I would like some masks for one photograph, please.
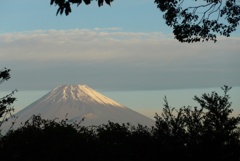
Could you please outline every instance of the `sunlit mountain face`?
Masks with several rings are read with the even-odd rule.
[[[62,85],[57,87],[19,112],[15,116],[17,117],[16,122],[16,128],[21,122],[23,123],[27,120],[33,115],[39,115],[45,119],[60,119],[58,120],[67,119],[70,121],[75,121],[80,122],[84,117],[84,120],[81,124],[85,126],[99,125],[107,123],[109,121],[117,123],[129,123],[133,125],[139,124],[149,126],[154,126],[154,121],[147,117],[126,107],[107,97],[94,90],[86,85]]]

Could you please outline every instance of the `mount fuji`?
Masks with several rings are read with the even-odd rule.
[[[88,126],[96,125],[96,126],[107,123],[109,121],[122,124],[123,123],[130,123],[131,125],[135,125],[139,124],[149,126],[154,126],[154,120],[151,119],[137,112],[130,109],[105,96],[94,90],[86,85],[62,85],[57,87],[19,112],[15,114],[16,118],[17,116],[16,123],[23,123],[27,120],[33,115],[41,115],[42,118],[47,119],[54,119],[58,118],[59,120],[66,119],[66,118],[70,121],[79,121],[85,118],[81,125]]]

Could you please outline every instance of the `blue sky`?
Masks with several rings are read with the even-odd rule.
[[[103,91],[143,91],[177,89],[192,89],[220,87],[226,85],[235,87],[240,86],[240,28],[228,38],[224,37],[218,37],[218,43],[209,42],[205,43],[184,44],[177,41],[173,37],[171,28],[166,26],[161,13],[153,2],[153,0],[115,0],[111,6],[105,5],[99,8],[94,0],[91,5],[87,6],[83,4],[78,7],[72,7],[73,11],[69,16],[61,15],[56,16],[57,6],[50,6],[50,0],[24,0],[18,1],[0,0],[0,60],[1,68],[6,67],[11,69],[12,78],[7,82],[1,84],[1,90],[7,90],[18,89],[19,91],[32,90],[50,90],[62,84],[86,84],[95,89]]]
[[[117,27],[121,28],[125,31],[130,31],[137,32],[139,31],[144,32],[159,31],[163,30],[169,33],[172,31],[164,24],[164,22],[161,17],[163,15],[158,10],[156,6],[152,1],[146,0],[135,0],[127,1],[129,0],[114,1],[110,7],[106,4],[99,8],[97,2],[93,1],[92,4],[87,6],[83,2],[79,7],[73,6],[72,12],[69,16],[61,15],[56,16],[57,6],[50,6],[50,0],[34,0],[36,1],[26,0],[13,2],[5,0],[1,0],[1,13],[0,17],[2,22],[6,22],[1,25],[0,33],[24,31],[29,31],[38,29],[45,30],[53,29],[60,30],[80,28],[87,28],[92,29],[97,27],[102,28]]]

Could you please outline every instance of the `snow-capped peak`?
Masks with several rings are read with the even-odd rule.
[[[62,120],[67,118],[70,122],[73,121],[81,121],[84,117],[85,119],[82,123],[82,125],[87,126],[96,126],[107,123],[109,121],[120,123],[130,123],[134,125],[138,125],[139,124],[151,126],[154,125],[154,121],[151,119],[130,109],[99,93],[94,90],[86,85],[61,85],[51,91],[25,108],[20,111],[16,114],[16,119],[17,117],[15,128],[19,127],[21,122],[22,124],[27,120],[33,115],[41,115],[42,118],[47,119],[57,119]],[[3,132],[9,129],[12,124],[12,120],[2,126]]]
[[[48,96],[43,99],[42,101],[51,100],[51,102],[64,102],[72,100],[86,102],[91,102],[103,104],[108,105],[117,106],[122,108],[126,108],[113,100],[105,96],[94,90],[86,85],[62,85],[57,87],[56,88],[49,92]]]

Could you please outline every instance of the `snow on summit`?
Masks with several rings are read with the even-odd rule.
[[[129,123],[133,125],[139,124],[149,126],[154,126],[154,120],[151,119],[139,113],[128,108],[105,96],[94,90],[86,85],[62,85],[55,88],[48,93],[31,104],[20,111],[14,115],[17,117],[16,122],[16,128],[21,123],[23,123],[27,120],[33,115],[41,115],[42,118],[47,119],[57,119],[62,120],[67,118],[70,121],[79,121],[85,118],[81,124],[84,126],[90,126],[94,125],[96,126],[107,123],[110,121],[117,123]]]
[[[126,108],[113,100],[97,92],[91,88],[86,85],[62,85],[57,87],[50,92],[48,97],[43,100],[43,101],[49,99],[47,100],[52,100],[52,102],[70,101],[73,100],[85,102],[92,102],[109,105],[116,106],[124,108]]]

